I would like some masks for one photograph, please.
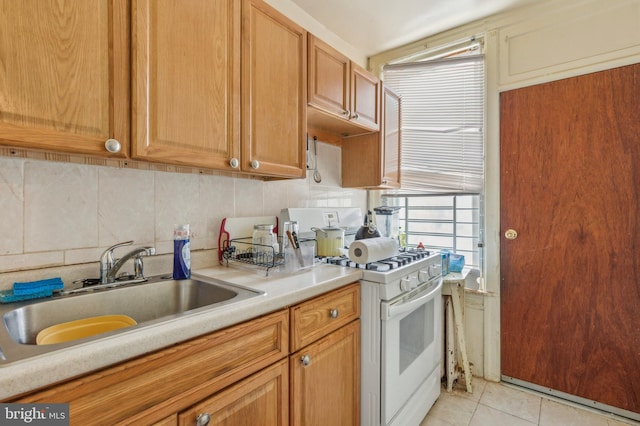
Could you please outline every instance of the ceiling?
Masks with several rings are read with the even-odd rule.
[[[519,6],[536,1],[534,0],[319,0],[291,0],[332,32],[368,56],[415,41],[440,32]]]

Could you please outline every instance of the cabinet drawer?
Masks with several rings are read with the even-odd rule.
[[[70,419],[72,425],[113,424],[149,424],[161,420],[203,398],[287,356],[288,328],[288,311],[284,310],[192,340],[159,351],[24,397],[14,402],[51,402],[70,403]]]
[[[301,348],[327,335],[360,316],[360,283],[353,283],[348,286],[302,303],[291,308],[291,352],[295,352]]]

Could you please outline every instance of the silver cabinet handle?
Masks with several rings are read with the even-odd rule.
[[[230,167],[234,168],[234,169],[239,167],[239,160],[236,158],[231,158],[231,160],[229,162]]]
[[[311,360],[309,355],[303,355],[301,358],[302,365],[306,367],[307,366],[310,364]]]
[[[258,169],[260,165],[259,161],[257,160],[253,160],[251,163],[251,167],[254,169]]]
[[[339,313],[338,309],[331,309],[329,312],[331,318],[335,318],[334,319],[338,317]]]
[[[117,153],[121,151],[121,145],[119,141],[111,138],[112,139],[107,139],[105,142],[105,147],[108,152],[113,153]]]
[[[205,426],[209,424],[210,420],[210,414],[208,413],[202,413],[198,415],[196,419],[196,426]]]

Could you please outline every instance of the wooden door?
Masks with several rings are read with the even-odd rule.
[[[0,41],[0,144],[85,154],[124,156],[128,154],[130,121],[129,96],[129,52],[128,0],[74,1],[0,0],[0,26],[2,34]],[[105,148],[105,141],[111,138],[118,140],[122,148],[118,153],[110,154]]]
[[[382,167],[382,185],[387,188],[400,188],[401,166],[401,109],[400,96],[389,88],[383,85],[382,88],[383,115],[382,132],[384,136],[384,153]]]
[[[637,217],[640,205],[640,64],[501,93],[501,369],[504,376],[640,414],[640,322],[637,315],[640,302],[640,222]],[[517,239],[507,239],[504,234],[510,229],[517,231]]]
[[[380,80],[372,74],[356,64],[351,63],[351,114],[350,119],[355,122],[373,131],[379,130],[380,126]]]
[[[341,328],[322,339],[302,349],[290,357],[291,401],[291,425],[351,425],[356,426],[360,425],[360,320],[356,320]]]
[[[350,60],[330,46],[313,36],[309,34],[308,81],[308,88],[309,104],[326,112],[347,120],[350,116]]]
[[[242,51],[242,151],[241,170],[257,174],[285,177],[301,178],[306,176],[306,135],[307,75],[306,61],[307,55],[307,32],[299,26],[261,0],[243,0]]]
[[[240,6],[235,0],[192,0],[188,2],[170,1],[134,0],[133,25],[133,77],[134,133],[133,156],[145,160],[227,170],[231,170],[230,159],[240,157],[239,141],[240,87]]]
[[[283,426],[289,425],[289,408],[288,399],[289,393],[288,360],[285,359],[222,391],[210,398],[195,405],[178,416],[178,426],[190,426],[196,424],[197,417],[208,415],[210,419],[208,424],[215,425],[256,426],[254,425]]]

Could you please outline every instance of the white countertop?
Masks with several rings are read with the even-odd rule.
[[[319,264],[312,268],[292,274],[273,273],[267,278],[264,271],[257,272],[241,268],[220,266],[194,271],[194,275],[203,275],[264,292],[267,294],[236,303],[211,309],[133,330],[52,352],[25,360],[14,362],[0,367],[0,400],[74,377],[202,335],[242,322],[302,301],[359,280],[363,274],[357,269]]]

